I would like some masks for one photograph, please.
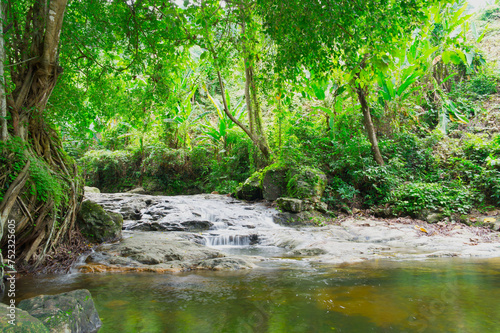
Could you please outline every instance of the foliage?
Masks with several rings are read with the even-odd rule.
[[[140,160],[137,155],[130,151],[125,151],[93,150],[86,153],[78,162],[82,167],[86,183],[90,186],[98,187],[103,192],[117,192],[133,188],[138,182],[140,174],[139,170]]]
[[[393,191],[385,202],[394,206],[393,211],[397,213],[411,214],[414,215],[423,210],[427,210],[431,211],[441,209],[445,214],[449,215],[453,212],[462,214],[466,214],[475,206],[477,191],[462,185],[457,184],[423,183],[416,182],[416,183],[403,184]]]

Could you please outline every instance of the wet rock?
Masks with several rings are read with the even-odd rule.
[[[326,250],[319,248],[305,248],[301,249],[296,249],[290,252],[289,251],[289,255],[296,256],[316,256],[324,254],[328,253],[327,252]]]
[[[295,213],[299,213],[305,210],[304,204],[303,200],[292,198],[277,198],[277,203],[281,210],[288,212]]]
[[[224,270],[233,270],[250,269],[256,266],[248,260],[238,257],[226,257],[224,258],[216,258],[203,261],[194,264],[191,268],[202,270],[206,269],[207,270],[213,270],[217,271]]]
[[[11,333],[25,332],[26,333],[49,333],[49,331],[40,320],[32,316],[27,312],[12,305],[10,309],[8,305],[0,303],[0,332]]]
[[[287,186],[287,169],[277,166],[279,167],[270,166],[264,170],[264,174],[262,180],[262,188],[263,198],[267,200],[273,201],[279,198],[279,197],[286,196]]]
[[[213,227],[213,223],[209,221],[199,220],[194,220],[190,221],[185,221],[180,223],[184,228],[185,226],[186,231],[200,231],[207,230]]]
[[[121,233],[123,221],[121,214],[111,212],[107,212],[99,205],[92,201],[88,200],[83,202],[77,217],[77,223],[83,235],[92,242],[103,242],[115,239],[121,237]]]
[[[237,187],[235,193],[235,197],[239,199],[246,200],[257,200],[262,199],[262,174],[259,172],[255,172],[252,176],[247,179],[244,183]]]
[[[99,247],[96,252],[87,259],[86,264],[79,268],[82,272],[105,271],[150,271],[155,272],[178,271],[189,269],[193,266],[198,267],[203,261],[216,258],[222,258],[226,256],[222,253],[214,249],[201,245],[201,238],[195,238],[194,234],[180,233],[160,233],[142,232],[136,231],[132,236],[125,238],[120,242],[115,244],[106,244]],[[188,240],[189,238],[199,240],[195,242]]]
[[[85,194],[92,193],[101,193],[99,189],[100,188],[94,187],[92,187],[84,186],[84,192]]]
[[[39,320],[52,332],[57,333],[90,333],[97,332],[102,325],[94,305],[91,294],[88,290],[82,289],[56,295],[43,295],[21,301],[18,307],[26,311]]]

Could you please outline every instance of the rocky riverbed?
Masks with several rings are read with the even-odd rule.
[[[406,219],[379,219],[360,217],[353,217],[340,220],[314,219],[312,223],[320,223],[324,226],[306,224],[290,226],[285,220],[290,217],[263,203],[250,203],[215,194],[167,197],[126,193],[120,194],[107,194],[87,193],[85,197],[103,206],[105,210],[124,215],[122,240],[100,245],[77,268],[83,272],[120,271],[141,271],[170,272],[205,269],[214,270],[232,270],[253,268],[261,262],[268,260],[298,259],[338,264],[356,262],[378,258],[415,259],[442,257],[500,257],[500,234],[483,228],[471,227],[457,223],[428,224],[423,222]]]

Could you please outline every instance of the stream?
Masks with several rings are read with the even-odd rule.
[[[483,245],[471,245],[464,240],[471,237],[468,230],[458,231],[446,239],[422,236],[416,232],[414,226],[395,226],[377,221],[350,221],[337,226],[315,227],[289,227],[276,224],[278,212],[262,204],[248,204],[224,196],[206,195],[168,197],[114,194],[90,196],[106,208],[124,215],[124,240],[150,237],[156,241],[165,235],[181,235],[185,243],[219,252],[228,257],[246,258],[254,263],[253,269],[219,270],[197,270],[156,273],[142,271],[81,273],[76,266],[72,274],[23,277],[17,281],[17,301],[43,294],[54,294],[84,288],[91,292],[103,325],[99,332],[385,332],[500,332],[500,246],[496,238]],[[105,245],[99,251],[110,251]]]

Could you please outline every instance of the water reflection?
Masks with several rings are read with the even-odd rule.
[[[91,291],[104,325],[100,332],[395,332],[500,332],[500,259],[480,260],[444,259],[430,261],[414,262],[376,261],[342,267],[289,261],[270,261],[257,270],[237,272],[203,272],[176,274],[82,274],[66,276],[27,278],[17,281],[19,300],[42,293],[48,294],[84,288]]]

